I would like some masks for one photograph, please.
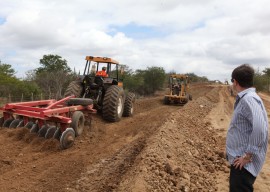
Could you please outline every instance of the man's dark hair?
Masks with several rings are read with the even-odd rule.
[[[254,69],[248,64],[242,64],[233,70],[232,75],[232,79],[234,79],[238,82],[241,87],[248,88],[252,87],[253,85]]]

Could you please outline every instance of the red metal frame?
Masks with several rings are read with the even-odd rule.
[[[48,121],[52,122],[59,123],[61,131],[64,131],[68,127],[71,122],[71,118],[74,111],[82,111],[86,113],[96,113],[96,109],[93,109],[93,104],[87,106],[77,105],[71,106],[67,106],[66,103],[70,98],[74,98],[76,96],[70,96],[57,101],[53,99],[51,100],[44,100],[27,102],[9,103],[4,105],[4,107],[0,108],[3,112],[4,121],[5,120],[10,118],[14,118],[14,115],[18,115],[22,117],[24,121],[24,126],[30,121],[37,121],[40,128],[43,125]]]

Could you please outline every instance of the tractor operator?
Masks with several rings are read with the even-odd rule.
[[[102,71],[98,71],[96,72],[96,76],[107,77],[108,77],[108,75],[106,71],[106,67],[102,67]]]

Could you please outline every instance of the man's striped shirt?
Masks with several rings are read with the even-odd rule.
[[[252,162],[245,165],[244,168],[256,177],[259,173],[263,165],[265,159],[268,143],[268,120],[266,111],[263,103],[260,97],[256,93],[255,88],[248,88],[239,93],[236,98],[235,108],[234,111],[227,135],[226,142],[226,150],[228,159],[231,165],[236,157],[242,156],[246,153],[250,153],[253,154],[252,158]]]

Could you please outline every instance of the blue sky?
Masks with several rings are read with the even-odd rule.
[[[115,26],[113,25],[109,27],[112,29],[108,34],[113,36],[114,35],[118,33],[119,31],[123,33],[129,38],[130,38],[138,40],[148,39],[163,38],[170,33],[166,31],[153,26],[140,26],[135,23],[128,23],[128,24],[121,26]]]
[[[6,20],[5,18],[1,18],[0,16],[0,25],[4,24]]]
[[[201,76],[205,76],[212,80],[217,79],[223,81],[230,78],[231,72],[235,67],[243,63],[249,63],[256,69],[262,70],[269,66],[270,56],[270,25],[268,21],[270,14],[270,6],[267,0],[259,0],[255,1],[247,0],[206,0],[202,1],[194,0],[150,0],[146,1],[140,0],[113,0],[92,1],[84,0],[77,1],[51,0],[1,0],[0,19],[0,60],[11,65],[17,72],[17,77],[25,77],[25,72],[39,67],[39,60],[46,54],[56,54],[67,60],[69,67],[82,71],[84,67],[86,55],[111,57],[135,70],[155,66],[163,67],[167,72],[172,71],[179,73],[194,73]]]

